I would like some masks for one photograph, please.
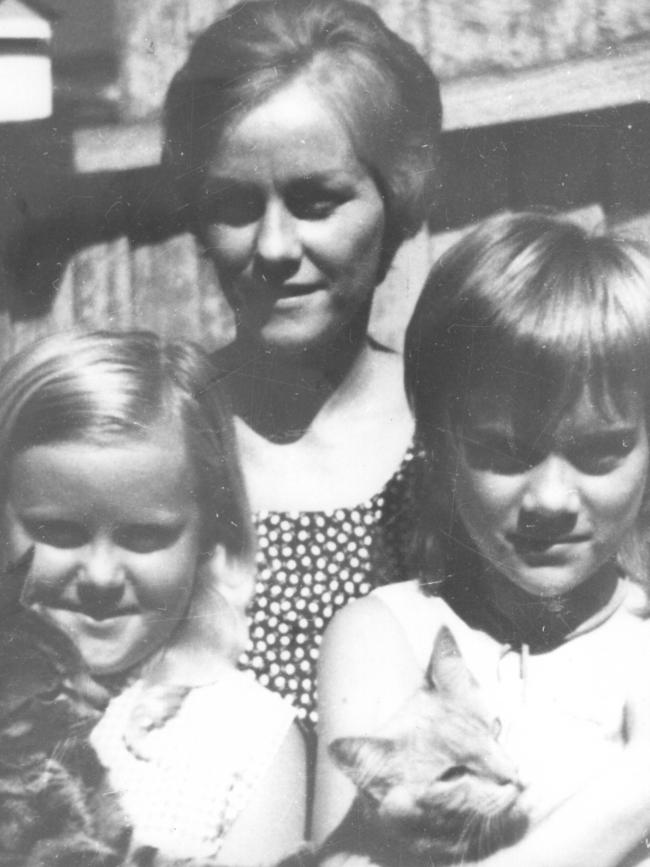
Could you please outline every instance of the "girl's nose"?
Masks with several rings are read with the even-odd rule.
[[[87,556],[78,564],[75,575],[76,590],[80,603],[85,606],[114,605],[120,600],[125,590],[126,578],[126,572],[125,568],[110,546],[101,545],[92,549]]]
[[[259,223],[256,241],[256,264],[262,275],[270,280],[283,280],[289,278],[298,270],[301,256],[301,246],[296,219],[282,202],[273,201],[268,203],[265,211]]]
[[[522,506],[519,519],[520,530],[533,532],[537,530],[558,534],[570,532],[575,525],[580,508],[580,495],[571,465],[560,455],[551,454],[530,472],[526,489],[522,501]]]

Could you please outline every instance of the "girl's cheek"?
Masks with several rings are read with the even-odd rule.
[[[5,550],[8,563],[17,561],[26,553],[28,549],[34,546],[34,540],[23,529],[16,521],[6,520],[3,523],[3,534],[5,541]]]
[[[29,595],[38,594],[39,588],[52,588],[66,582],[74,566],[68,552],[37,543],[35,547],[34,556],[31,569],[27,579]]]

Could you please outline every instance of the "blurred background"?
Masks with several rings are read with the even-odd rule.
[[[195,35],[231,4],[225,0],[0,0],[0,46],[6,55],[15,48],[2,32],[4,19],[44,20],[52,38],[40,50],[51,58],[53,111],[48,118],[0,122],[0,172],[4,194],[0,199],[0,361],[40,334],[75,327],[148,327],[194,338],[213,348],[228,340],[232,326],[228,307],[215,288],[208,264],[199,259],[157,166],[161,148],[160,108],[167,85]],[[628,233],[650,238],[650,0],[370,0],[386,21],[426,57],[443,82],[444,132],[440,194],[431,211],[428,230],[404,247],[376,298],[371,327],[377,336],[399,348],[404,326],[431,261],[469,224],[499,209],[550,205],[594,226],[605,221]],[[21,89],[21,75],[15,74],[15,89]]]

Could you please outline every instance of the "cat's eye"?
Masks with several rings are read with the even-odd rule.
[[[452,782],[466,776],[470,773],[469,769],[463,765],[456,765],[448,768],[440,775],[439,780],[443,782]]]
[[[42,701],[46,703],[52,703],[56,701],[61,695],[61,687],[57,685],[57,686],[39,693],[38,698]]]

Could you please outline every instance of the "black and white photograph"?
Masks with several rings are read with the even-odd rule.
[[[0,661],[0,865],[4,867],[650,867],[650,0],[0,0]]]

